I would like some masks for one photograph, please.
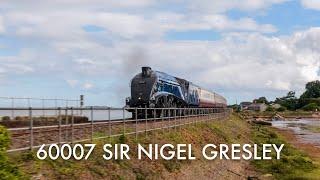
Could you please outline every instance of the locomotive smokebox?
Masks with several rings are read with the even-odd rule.
[[[142,76],[145,77],[150,77],[151,75],[152,70],[151,67],[142,67]]]

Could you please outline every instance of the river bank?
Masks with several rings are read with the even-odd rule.
[[[285,130],[285,129],[274,128],[275,131],[280,134],[285,138],[285,140],[291,144],[296,148],[301,150],[307,154],[312,158],[320,161],[320,148],[315,146],[314,144],[310,143],[305,143],[300,140],[302,139],[298,139],[296,134],[295,134],[293,130],[288,130],[290,129]]]

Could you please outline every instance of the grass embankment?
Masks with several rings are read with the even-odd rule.
[[[275,159],[276,155],[273,151],[271,154],[273,158],[272,160],[268,160],[268,162],[255,160],[251,162],[256,166],[257,170],[261,170],[262,173],[268,173],[272,174],[275,179],[320,179],[320,168],[319,159],[311,159],[306,153],[299,150],[294,147],[286,142],[285,137],[280,134],[275,132],[272,128],[263,127],[259,126],[253,126],[252,137],[255,143],[260,144],[265,144],[267,143],[280,145],[281,144],[285,144],[283,151],[282,151],[280,160]],[[261,146],[258,147],[261,148]]]
[[[60,159],[56,160],[38,160],[34,153],[27,152],[22,154],[10,154],[10,162],[19,166],[20,170],[29,178],[35,177],[53,179],[164,179],[172,179],[188,177],[188,179],[197,179],[201,178],[208,179],[245,179],[249,176],[257,176],[263,174],[272,174],[272,178],[278,179],[291,178],[304,178],[319,177],[319,169],[317,164],[306,155],[286,143],[284,139],[278,134],[268,127],[261,127],[248,124],[245,120],[234,114],[227,120],[219,120],[208,123],[201,123],[194,125],[188,125],[181,128],[173,129],[167,129],[148,133],[146,137],[144,133],[139,135],[137,140],[132,136],[113,138],[111,144],[122,143],[130,144],[130,154],[131,160],[113,160],[107,161],[102,158],[103,152],[102,146],[106,143],[110,143],[110,139],[96,141],[97,146],[88,160],[64,160]],[[215,160],[211,161],[203,159],[201,153],[202,147],[210,143],[216,144],[249,143],[255,143],[259,144],[264,143],[286,144],[280,160],[256,161],[251,161],[251,164],[247,161]],[[161,159],[152,161],[147,159],[137,160],[136,148],[138,143],[143,144],[192,144],[193,155],[198,158],[195,160],[171,160],[167,161]],[[256,166],[256,171],[249,170]]]
[[[55,160],[45,160],[41,161],[36,158],[35,153],[11,154],[11,161],[16,163],[25,174],[30,177],[45,177],[49,179],[88,179],[92,178],[97,179],[144,179],[181,178],[186,177],[195,179],[202,177],[207,179],[221,177],[230,178],[239,176],[229,171],[236,171],[241,174],[241,170],[246,168],[238,169],[241,165],[236,162],[229,161],[227,166],[219,160],[209,161],[202,158],[201,151],[203,146],[210,143],[218,144],[223,143],[231,144],[232,143],[247,143],[250,135],[250,128],[245,121],[241,120],[236,116],[231,116],[230,120],[219,120],[208,123],[201,123],[194,125],[188,125],[181,128],[177,127],[176,132],[174,128],[150,132],[146,137],[144,133],[139,135],[137,140],[132,136],[113,138],[112,144],[119,143],[127,143],[130,147],[130,160],[113,160],[107,161],[102,158],[103,152],[102,148],[103,144],[111,142],[107,139],[94,142],[98,144],[88,160],[80,160],[82,161],[70,160],[66,161],[61,159]],[[173,144],[192,144],[193,155],[198,159],[195,160],[169,160],[169,161],[161,159],[152,161],[147,159],[137,160],[137,156],[136,151],[137,143],[144,144],[164,144],[168,143]],[[240,166],[238,167],[230,167],[232,166]]]

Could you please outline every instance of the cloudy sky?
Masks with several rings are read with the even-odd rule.
[[[231,104],[261,96],[265,96],[270,99],[286,94],[289,90],[295,90],[299,95],[304,89],[305,82],[320,79],[320,0],[314,0],[170,0],[67,0],[0,0],[0,96],[77,98],[81,94],[85,94],[86,105],[102,105],[123,106],[125,96],[129,96],[129,82],[133,75],[139,72],[141,66],[146,65],[158,70],[187,79],[195,83],[223,94]]]

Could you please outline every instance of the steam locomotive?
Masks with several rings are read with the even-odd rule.
[[[200,87],[187,80],[172,76],[162,72],[152,70],[150,67],[142,67],[142,72],[136,75],[131,81],[131,97],[126,99],[126,105],[130,107],[137,108],[184,108],[192,107],[199,108],[224,108],[228,105],[226,99],[222,96],[214,92],[211,92]]]

